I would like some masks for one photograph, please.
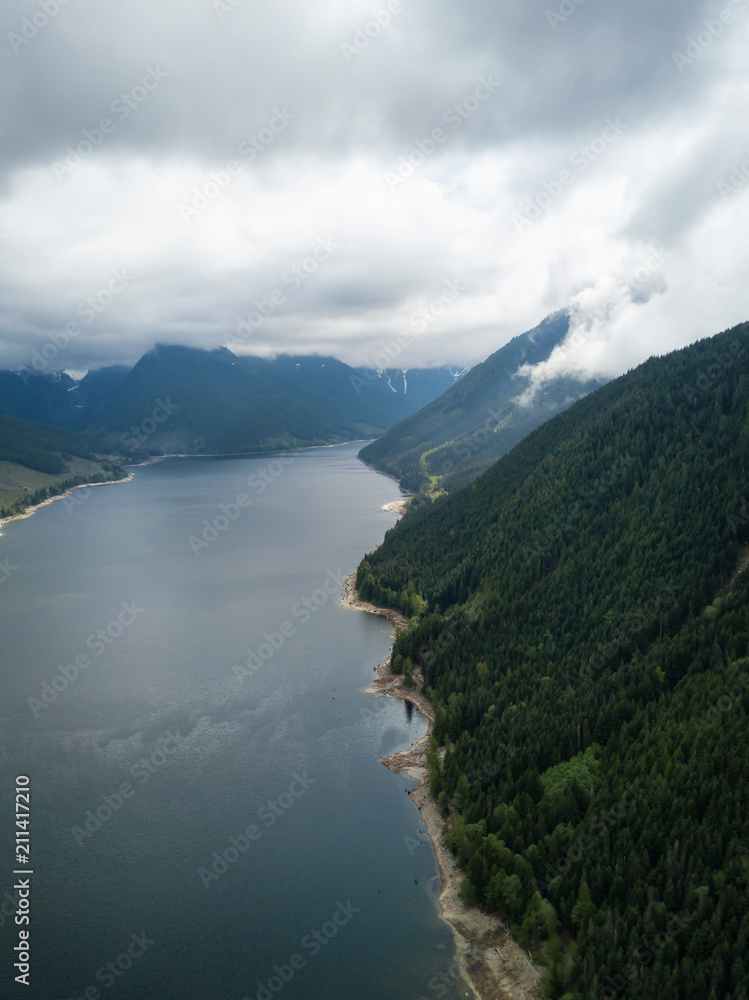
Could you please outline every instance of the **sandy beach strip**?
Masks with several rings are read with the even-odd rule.
[[[529,957],[511,937],[508,929],[496,916],[486,913],[476,906],[467,906],[460,896],[460,885],[464,876],[445,842],[445,822],[429,790],[427,764],[429,741],[434,721],[434,712],[431,702],[422,694],[423,678],[418,667],[413,670],[413,688],[403,688],[401,675],[390,674],[390,657],[375,670],[376,678],[366,691],[411,702],[428,722],[427,734],[409,749],[381,758],[381,763],[394,772],[406,772],[420,783],[408,793],[419,810],[426,833],[432,843],[440,870],[442,886],[439,899],[440,913],[453,930],[461,968],[467,985],[478,1000],[525,1000],[538,997],[537,986],[543,969],[533,964]],[[398,629],[408,627],[408,621],[397,610],[378,607],[361,599],[355,587],[355,573],[345,581],[341,603],[345,607],[385,617]]]
[[[403,516],[406,512],[408,498],[404,498],[381,505],[379,509],[385,511],[395,513],[399,516]]]

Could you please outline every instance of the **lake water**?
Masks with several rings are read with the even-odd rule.
[[[378,756],[407,746],[424,733],[424,720],[402,703],[363,692],[392,642],[387,621],[338,606],[340,583],[396,520],[378,506],[399,496],[396,482],[369,470],[356,457],[358,444],[278,456],[173,459],[137,469],[132,482],[90,489],[1,529],[0,566],[6,565],[0,596],[0,995],[45,1000],[106,997],[116,1000],[405,1000],[465,996],[465,988],[443,986],[455,957],[452,933],[437,915],[437,863],[406,790],[414,781],[383,769]],[[18,928],[13,925],[14,785],[19,773],[31,781],[31,988],[13,982]]]

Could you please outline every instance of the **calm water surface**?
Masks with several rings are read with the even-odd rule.
[[[414,783],[379,766],[378,756],[407,746],[424,732],[424,720],[400,703],[363,692],[389,648],[392,633],[386,621],[339,607],[340,582],[381,539],[395,517],[377,508],[399,495],[395,482],[369,470],[356,459],[359,444],[302,452],[284,465],[274,456],[173,459],[137,469],[132,482],[88,490],[74,506],[60,501],[1,529],[0,556],[16,568],[0,587],[0,927],[0,995],[45,1000],[87,997],[127,1000],[408,1000],[466,995],[429,981],[449,970],[454,958],[453,935],[437,914],[437,864],[405,789]],[[29,775],[32,788],[32,986],[14,984],[13,948],[18,936],[10,913],[14,879],[13,787],[16,774]]]

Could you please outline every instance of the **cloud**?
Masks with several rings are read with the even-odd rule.
[[[476,363],[555,309],[569,307],[584,345],[536,373],[539,383],[560,366],[580,375],[611,374],[745,319],[747,196],[740,165],[747,160],[749,0],[662,2],[511,0],[502,5],[476,0],[457,6],[444,0],[328,0],[301,6],[288,0],[167,0],[160,4],[103,5],[93,0],[25,0],[2,13],[3,89],[8,101],[0,111],[0,366],[17,367],[72,323],[78,329],[54,365],[77,370],[113,362],[132,363],[156,342],[212,347],[228,343],[241,321],[276,292],[274,308],[241,344],[247,353],[322,352],[359,364],[401,333],[413,334],[403,364]],[[103,297],[116,270],[132,275],[126,286],[87,321],[86,301]],[[308,261],[320,239],[332,240],[337,249],[315,267]],[[447,281],[459,282],[461,294],[443,308],[433,307]],[[642,273],[653,251],[664,257],[656,270]]]

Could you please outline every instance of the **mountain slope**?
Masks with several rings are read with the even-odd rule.
[[[596,381],[582,384],[572,379],[560,379],[546,386],[531,406],[521,406],[516,400],[530,384],[528,377],[516,375],[523,363],[534,365],[546,359],[569,332],[568,313],[558,313],[549,317],[533,330],[515,338],[467,374],[454,386],[419,412],[391,428],[388,433],[362,450],[361,458],[376,468],[398,477],[407,489],[426,492],[450,491],[476,477],[542,422],[600,384]]]
[[[445,366],[422,369],[398,369],[390,368],[377,370],[362,368],[355,369],[355,377],[353,381],[358,394],[362,394],[366,389],[379,382],[381,389],[386,390],[386,394],[393,403],[393,396],[404,397],[404,404],[395,416],[395,420],[401,420],[415,413],[430,403],[453,386],[464,376],[468,369],[453,369]]]
[[[126,474],[120,464],[118,456],[106,455],[106,449],[100,442],[82,434],[47,424],[22,420],[0,414],[0,516],[5,517],[20,513],[28,506],[64,492],[72,486],[85,482],[101,482],[123,478]]]
[[[52,375],[26,374],[0,370],[0,413],[22,419],[57,424],[69,423],[74,417],[74,404],[70,392],[76,385],[75,381],[63,372]]]
[[[555,997],[703,1000],[708,996],[744,1000],[749,982],[746,954],[749,937],[749,582],[749,323],[646,364],[600,389],[543,425],[470,486],[401,522],[360,566],[356,582],[363,597],[413,614],[411,629],[395,641],[392,666],[407,676],[422,677],[436,710],[435,736],[446,752],[431,755],[431,785],[452,825],[448,841],[466,868],[465,895],[503,914],[523,942],[542,944],[548,966],[547,993]]]
[[[237,357],[226,349],[207,351],[188,348],[159,346],[139,360],[90,425],[89,432],[127,449],[137,446],[169,452],[209,452],[232,453],[318,445],[374,436],[419,404],[406,394],[395,394],[385,383],[376,378],[361,388],[355,370],[333,358],[280,356],[276,358]],[[453,378],[445,371],[442,382]]]
[[[0,371],[0,413],[26,420],[38,421],[82,431],[93,419],[108,399],[124,381],[129,371],[125,366],[111,366],[88,374],[78,382],[63,372],[44,374]]]

